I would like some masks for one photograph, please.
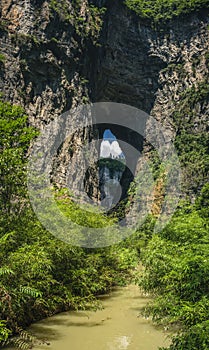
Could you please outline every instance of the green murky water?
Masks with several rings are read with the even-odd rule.
[[[148,299],[141,295],[137,286],[130,285],[124,288],[118,288],[108,296],[104,296],[101,298],[104,310],[82,312],[84,311],[72,312],[72,311],[59,314],[32,325],[30,329],[34,334],[41,338],[46,340],[48,344],[44,344],[35,346],[35,350],[123,350],[157,350],[159,346],[165,346],[169,344],[166,333],[154,327],[150,321],[139,316],[141,308],[147,303]]]

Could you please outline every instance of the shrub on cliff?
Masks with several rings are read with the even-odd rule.
[[[185,0],[125,0],[125,4],[132,10],[138,14],[142,18],[150,20],[155,23],[164,22],[169,20],[180,15],[189,13],[193,11],[198,10],[205,7],[209,7],[209,0],[193,0],[189,1]]]

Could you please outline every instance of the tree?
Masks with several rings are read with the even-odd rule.
[[[28,118],[21,107],[17,106],[13,106],[9,103],[0,101],[0,208],[2,215],[7,218],[21,212],[21,208],[24,206],[26,194],[26,168],[27,152],[31,141],[37,133],[34,128],[28,126]]]
[[[196,205],[198,210],[200,210],[200,215],[208,219],[209,217],[209,184],[205,184],[202,189],[199,197],[196,201]]]

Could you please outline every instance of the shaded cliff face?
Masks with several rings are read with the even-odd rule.
[[[93,9],[93,16],[89,10],[88,1],[83,1],[79,7],[73,7],[69,1],[57,2],[53,1],[17,0],[3,0],[0,5],[1,13],[1,26],[0,30],[1,52],[4,58],[0,68],[0,87],[5,99],[17,104],[21,104],[25,109],[31,124],[42,130],[46,124],[58,116],[81,103],[89,101],[89,96],[86,73],[91,65],[91,52],[97,44],[98,36],[102,21],[102,13]],[[73,154],[80,148],[84,140],[92,139],[92,130],[78,130],[59,151],[59,156],[55,164],[53,177],[58,184],[66,185],[66,168],[70,159],[74,166],[71,175],[71,184],[74,177],[80,179],[86,175],[81,171],[84,160],[80,160],[80,170],[77,174],[78,163]],[[74,126],[77,122],[77,116],[73,114],[71,122]],[[93,181],[97,182],[96,173],[92,173]],[[83,21],[87,22],[88,26],[83,26]],[[58,6],[52,6],[55,2]],[[91,187],[91,193],[95,189]],[[77,18],[81,19],[79,24]]]
[[[199,190],[208,177],[207,159],[202,160],[206,155],[208,148],[207,134],[209,123],[208,111],[209,91],[207,84],[209,73],[209,40],[208,11],[204,10],[175,20],[167,24],[164,28],[152,29],[150,25],[145,25],[142,20],[122,6],[120,1],[116,1],[110,4],[103,32],[103,44],[101,48],[94,80],[94,91],[93,100],[115,101],[135,106],[150,114],[166,127],[168,137],[174,141],[182,164],[183,178],[183,191],[191,195]],[[118,139],[125,138],[127,142],[132,144],[141,151],[142,149],[140,138],[131,131],[124,131],[116,126],[111,128]],[[143,149],[150,153],[151,147],[144,142]],[[204,148],[203,155],[198,150],[198,144]],[[186,146],[186,144],[193,144],[194,152]],[[199,135],[199,140],[195,139],[195,135]]]
[[[72,3],[66,0],[60,2],[27,0],[2,0],[1,5],[1,27],[0,31],[1,51],[5,58],[0,67],[0,86],[6,99],[23,105],[29,115],[31,123],[41,129],[52,119],[82,102],[114,101],[135,106],[152,115],[165,126],[170,139],[175,140],[180,155],[185,152],[184,142],[186,135],[206,135],[208,126],[208,100],[209,92],[207,86],[209,59],[209,35],[207,13],[192,14],[184,18],[175,20],[161,30],[154,30],[123,5],[121,1],[104,1],[94,0],[94,8],[86,1],[82,1],[78,7],[73,7]],[[70,160],[75,163],[73,176],[77,176],[77,163],[73,160],[74,154],[83,142],[87,142],[95,136],[102,135],[106,125],[92,130],[78,131],[60,152],[56,165],[55,180],[62,185],[65,183],[65,168]],[[197,192],[206,179],[206,169],[201,164],[201,159],[188,160],[182,157],[186,193],[192,186],[192,192]],[[152,157],[151,147],[143,142],[142,138],[131,130],[125,130],[116,125],[111,128],[116,137],[130,143],[140,151],[144,148],[148,157]],[[95,171],[89,177],[89,182],[99,183]],[[201,167],[200,174],[194,185],[192,180],[195,176],[197,167]],[[90,185],[88,190],[96,196],[95,186]],[[129,177],[126,185],[126,191],[131,178],[127,173]],[[106,14],[101,9],[104,5],[107,9]],[[86,175],[81,172],[78,177]],[[195,141],[192,137],[189,143]],[[195,143],[202,142],[202,138]],[[196,160],[198,164],[192,166]],[[134,160],[137,168],[137,159]],[[72,119],[72,124],[77,121]]]

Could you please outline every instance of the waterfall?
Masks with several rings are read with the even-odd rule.
[[[121,170],[116,169],[112,169],[105,165],[106,166],[101,166],[99,171],[100,183],[101,203],[102,206],[108,209],[109,209],[115,205],[116,205],[119,200],[121,196],[121,189],[120,180],[122,176],[123,171]]]

